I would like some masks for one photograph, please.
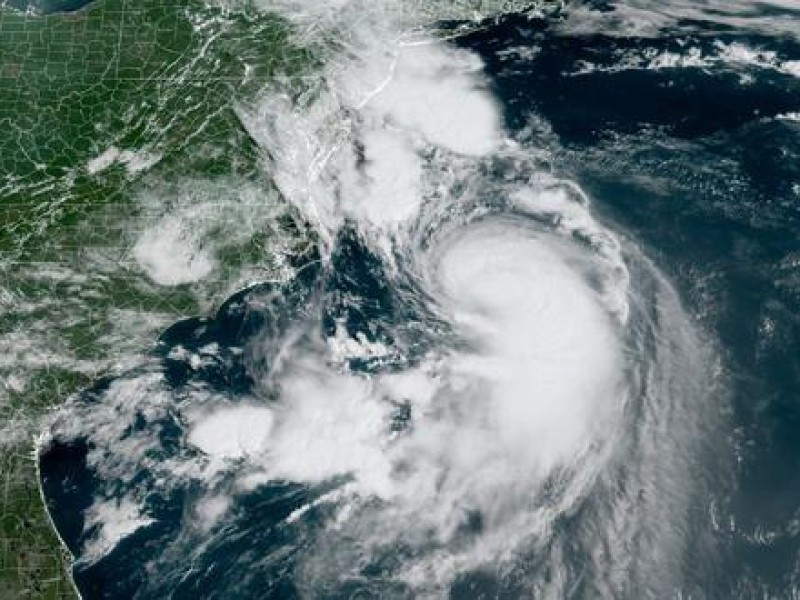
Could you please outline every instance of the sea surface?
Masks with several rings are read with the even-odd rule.
[[[256,283],[219,302],[218,312],[172,324],[129,370],[100,379],[53,415],[39,445],[41,487],[56,530],[74,558],[72,573],[81,596],[89,598],[793,598],[800,594],[800,6],[790,2],[587,2],[474,9],[447,2],[283,1],[259,5],[282,16],[321,60],[314,77],[273,82],[236,112],[263,155],[263,169],[294,213],[296,233],[309,242],[286,258],[286,277]]]

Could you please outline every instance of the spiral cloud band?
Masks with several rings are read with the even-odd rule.
[[[363,591],[381,597],[436,597],[478,590],[563,598],[580,582],[596,595],[612,596],[624,589],[662,595],[678,569],[686,532],[663,524],[680,521],[689,497],[702,492],[702,481],[680,482],[694,454],[705,451],[702,431],[715,417],[705,408],[713,360],[668,284],[637,247],[597,219],[579,185],[555,174],[551,160],[526,133],[509,135],[477,55],[450,46],[428,27],[435,2],[423,13],[389,0],[378,2],[282,2],[270,6],[294,24],[300,37],[330,53],[313,87],[299,96],[290,81],[273,85],[238,114],[263,151],[266,170],[284,197],[313,227],[319,248],[297,266],[296,280],[256,286],[229,300],[215,319],[175,326],[161,340],[162,356],[70,403],[41,442],[43,487],[59,506],[72,506],[81,517],[52,516],[77,559],[79,585],[126,554],[126,540],[150,539],[147,561],[168,576],[141,584],[119,575],[119,589],[157,594],[212,576],[212,566],[186,574],[180,561],[189,547],[196,565],[213,565],[223,556],[247,554],[254,561],[213,577],[220,588],[331,597]],[[64,464],[78,462],[81,494],[63,490]],[[450,5],[435,17],[465,16]]]

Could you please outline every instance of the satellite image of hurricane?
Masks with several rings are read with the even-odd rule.
[[[106,29],[105,68],[85,80],[94,105],[75,87],[16,110],[49,118],[78,105],[90,126],[79,134],[51,125],[50,152],[11,116],[1,146],[19,158],[4,164],[0,335],[2,456],[20,451],[35,468],[31,505],[63,555],[58,596],[0,578],[2,598],[163,599],[800,599],[800,2],[793,0],[495,0],[205,0],[173,4],[122,2],[23,2],[0,3],[0,12],[34,27]],[[36,519],[11,512],[7,478],[2,536]],[[27,66],[1,43],[0,70],[23,77]],[[44,364],[61,374],[58,387],[43,384]]]

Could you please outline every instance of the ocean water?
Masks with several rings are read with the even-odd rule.
[[[55,527],[72,555],[74,584],[84,598],[674,598],[791,598],[800,593],[800,13],[792,3],[578,3],[534,8],[436,3],[284,0],[260,8],[278,12],[322,58],[319,72],[298,95],[295,82],[274,82],[236,112],[263,151],[265,171],[294,210],[308,248],[288,258],[291,276],[258,283],[221,302],[217,314],[175,323],[129,372],[99,380],[53,415],[38,449],[42,490]]]

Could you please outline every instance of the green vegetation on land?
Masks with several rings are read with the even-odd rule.
[[[155,332],[169,320],[206,310],[233,281],[230,271],[265,260],[263,252],[274,230],[257,228],[230,243],[219,240],[221,266],[209,281],[162,287],[149,280],[130,257],[138,230],[169,207],[169,194],[185,191],[176,181],[196,179],[219,193],[239,180],[267,190],[258,166],[258,152],[233,113],[233,102],[251,97],[277,73],[297,74],[309,67],[309,56],[291,47],[284,24],[255,10],[157,0],[100,0],[75,13],[34,16],[0,8],[0,436],[0,513],[0,598],[73,598],[64,570],[64,556],[42,508],[36,484],[32,440],[42,415],[113,364],[119,353],[146,350]],[[87,165],[112,147],[122,154],[115,163],[92,174]],[[153,168],[136,171],[135,161],[157,161]]]

